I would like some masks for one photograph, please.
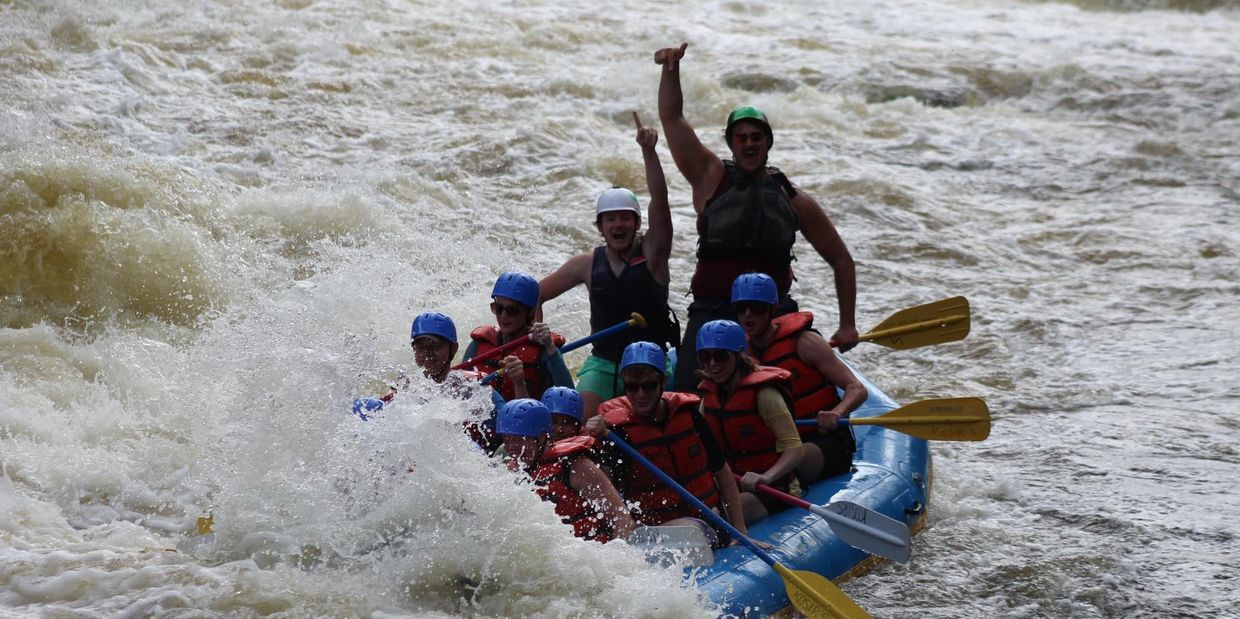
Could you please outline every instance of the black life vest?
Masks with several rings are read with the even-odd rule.
[[[668,305],[668,286],[658,283],[649,269],[639,241],[631,257],[618,277],[613,273],[606,255],[606,245],[594,249],[589,292],[591,330],[597,332],[629,319],[634,312],[641,314],[648,325],[643,329],[630,329],[621,334],[599,340],[592,345],[592,354],[619,363],[624,347],[635,341],[653,341],[664,349],[679,344],[680,332]]]
[[[732,281],[745,272],[763,272],[775,279],[780,294],[788,292],[792,280],[791,263],[793,259],[792,250],[799,223],[790,201],[795,191],[785,175],[776,168],[768,166],[766,175],[759,181],[740,171],[732,161],[724,161],[725,172],[714,194],[707,201],[697,219],[696,225],[699,238],[697,255],[698,264],[690,287],[696,298],[728,301]]]

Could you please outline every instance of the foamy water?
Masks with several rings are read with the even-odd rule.
[[[845,583],[844,590],[878,617],[1236,617],[1237,539],[1238,418],[1240,109],[1240,19],[1234,3],[727,2],[596,4],[285,1],[269,3],[11,3],[0,7],[0,498],[0,614],[99,616],[714,616],[673,569],[651,566],[629,548],[576,541],[535,495],[481,457],[456,428],[469,409],[423,385],[367,424],[346,413],[348,403],[411,364],[406,337],[411,316],[428,309],[449,312],[462,330],[491,321],[485,303],[496,273],[516,267],[541,275],[594,244],[592,199],[612,183],[645,189],[629,112],[657,126],[655,48],[689,41],[683,72],[687,114],[708,146],[720,151],[719,126],[730,108],[748,102],[767,110],[776,128],[772,161],[826,207],[858,262],[860,329],[904,307],[962,293],[974,305],[973,334],[961,343],[900,352],[862,345],[848,357],[900,401],[977,394],[995,414],[993,435],[983,444],[937,444],[930,525],[915,541],[912,560]],[[694,242],[689,190],[661,144],[677,230],[673,259],[674,304],[683,311]],[[836,311],[829,268],[800,246],[795,295],[830,324]],[[578,290],[547,306],[553,327],[573,339],[589,330],[586,296]],[[197,520],[214,514],[214,543],[193,545]]]

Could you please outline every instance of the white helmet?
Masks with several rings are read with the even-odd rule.
[[[641,213],[637,196],[630,190],[618,187],[614,187],[602,193],[597,202],[596,207],[596,217],[606,212],[617,211],[628,211],[633,212],[640,217]]]

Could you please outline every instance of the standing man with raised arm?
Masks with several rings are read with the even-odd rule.
[[[856,276],[852,257],[828,216],[813,198],[796,188],[779,169],[767,165],[768,153],[773,144],[773,132],[765,114],[753,106],[737,107],[728,117],[724,135],[733,160],[725,161],[703,145],[683,113],[683,98],[678,68],[688,44],[678,47],[663,48],[655,53],[655,62],[662,66],[658,105],[661,121],[674,162],[691,186],[699,237],[697,266],[691,284],[693,300],[678,357],[675,385],[677,389],[693,389],[697,367],[694,345],[699,327],[710,320],[734,318],[730,302],[732,281],[745,272],[762,272],[772,277],[779,287],[779,314],[797,311],[797,303],[787,294],[792,281],[792,249],[797,229],[833,270],[841,323],[832,338],[843,352],[856,345],[858,336],[855,324]]]
[[[623,394],[618,368],[623,350],[631,342],[643,340],[657,342],[664,351],[678,342],[679,332],[668,305],[669,269],[668,264],[673,232],[664,173],[655,148],[659,133],[653,128],[643,126],[635,111],[632,116],[637,128],[636,140],[642,151],[650,201],[648,209],[649,228],[644,235],[638,235],[641,225],[641,209],[637,197],[627,189],[616,187],[603,192],[596,203],[596,228],[605,243],[592,252],[574,256],[539,282],[542,304],[584,283],[589,293],[591,329],[595,332],[627,319],[635,312],[642,315],[648,325],[644,330],[632,330],[626,336],[606,338],[593,344],[592,352],[577,373],[577,388],[581,395],[585,420],[591,418],[600,403]]]

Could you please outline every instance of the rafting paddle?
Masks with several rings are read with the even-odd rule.
[[[845,543],[869,553],[902,563],[907,561],[910,551],[910,533],[906,524],[863,506],[847,501],[834,501],[825,506],[817,505],[764,484],[757,484],[757,490],[786,503],[808,510],[826,520],[832,531]],[[738,482],[743,477],[735,475]]]
[[[559,352],[563,354],[584,346],[593,342],[619,333],[635,326],[644,328],[647,323],[640,313],[633,312],[629,320],[625,321],[570,342],[559,348]],[[481,380],[482,384],[488,384],[498,378],[500,370],[489,374]]]
[[[708,507],[666,473],[653,464],[614,432],[609,431],[607,437],[633,459],[662,480],[664,484],[678,493],[716,526],[727,532],[775,570],[782,578],[790,601],[796,609],[810,619],[870,619],[870,615],[830,581],[821,575],[802,570],[791,570],[780,563],[745,536],[723,518]]]
[[[964,339],[970,331],[970,309],[968,301],[962,295],[905,309],[893,314],[874,328],[858,337],[858,341],[869,342],[900,350],[916,348]],[[838,347],[839,343],[834,340],[830,342],[833,347]]]
[[[838,421],[841,426],[878,425],[919,438],[929,440],[964,441],[982,441],[988,437],[991,425],[988,407],[983,399],[972,397],[924,400],[903,406],[876,417],[843,418]],[[808,426],[818,425],[816,419],[797,419],[797,425]]]

